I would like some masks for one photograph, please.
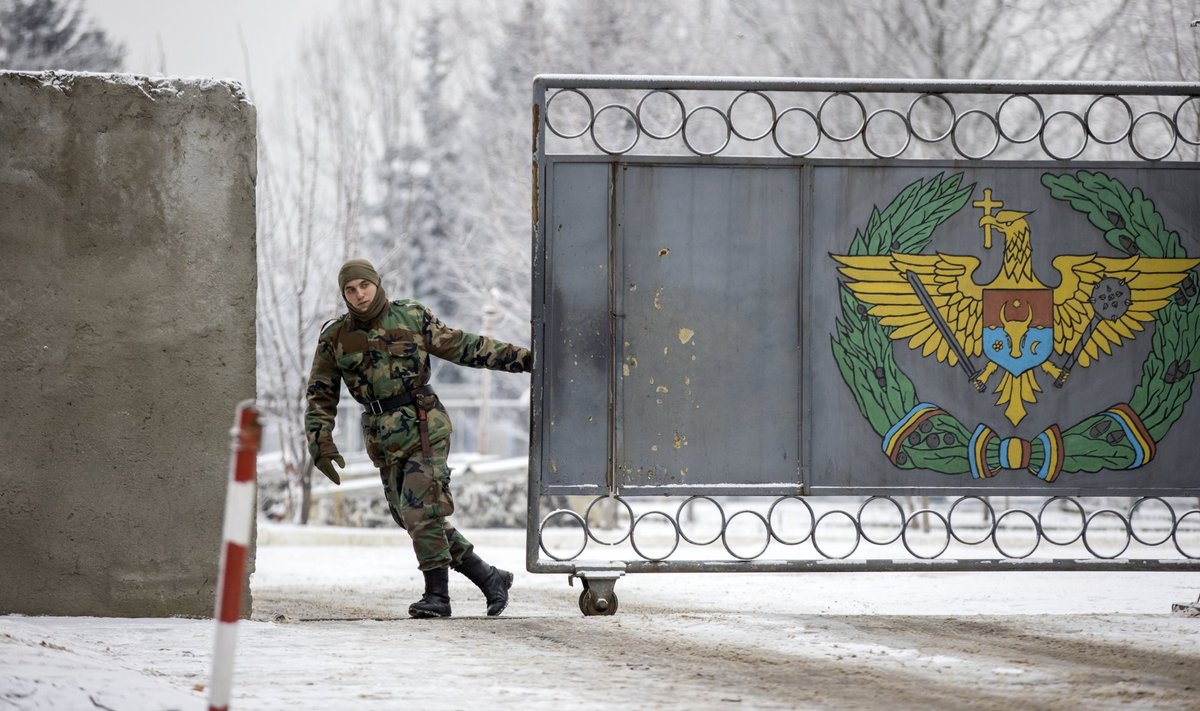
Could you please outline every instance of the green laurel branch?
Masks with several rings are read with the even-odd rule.
[[[1156,313],[1152,347],[1144,362],[1141,378],[1128,402],[1155,441],[1160,441],[1179,418],[1191,393],[1196,371],[1200,368],[1200,313],[1194,293],[1190,298],[1185,289]],[[1073,174],[1043,174],[1042,182],[1056,199],[1066,201],[1104,233],[1107,243],[1128,254],[1159,258],[1183,258],[1187,257],[1178,233],[1167,229],[1164,219],[1140,188],[1131,189],[1105,173],[1080,170]],[[1097,471],[1101,469],[1124,469],[1133,462],[1134,450],[1121,438],[1114,436],[1103,419],[1086,419],[1063,432],[1066,451],[1064,471]],[[1195,285],[1197,276],[1193,273],[1187,278]]]
[[[833,354],[843,379],[850,388],[860,412],[880,437],[919,402],[912,382],[895,361],[888,329],[867,313],[868,307],[842,286],[840,290],[841,317],[836,324],[836,333],[831,339]],[[929,243],[936,228],[966,204],[974,190],[974,184],[961,188],[962,173],[945,178],[941,173],[926,181],[918,180],[905,187],[882,212],[873,207],[865,232],[857,229],[848,253],[855,256],[921,252]],[[924,468],[946,473],[962,473],[968,471],[965,446],[971,432],[951,416],[937,416],[926,422],[927,428],[906,442],[896,464],[905,469]]]

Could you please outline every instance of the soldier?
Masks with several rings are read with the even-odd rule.
[[[452,422],[428,383],[430,354],[461,365],[519,373],[531,371],[532,355],[528,349],[447,327],[423,305],[413,300],[388,301],[376,270],[367,260],[349,260],[339,270],[338,283],[349,311],[325,326],[320,336],[307,388],[306,435],[315,466],[337,485],[341,480],[335,465],[346,467],[332,439],[341,380],[364,409],[361,422],[369,456],[380,472],[391,515],[410,535],[425,582],[425,594],[408,609],[412,617],[450,617],[448,568],[461,572],[485,594],[488,616],[497,616],[507,607],[513,574],[485,563],[473,550],[473,545],[446,519],[454,510],[447,459]]]

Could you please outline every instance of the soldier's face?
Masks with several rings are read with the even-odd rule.
[[[377,288],[375,284],[364,279],[356,279],[348,282],[344,289],[343,295],[347,303],[355,310],[361,312],[365,311],[375,297]]]

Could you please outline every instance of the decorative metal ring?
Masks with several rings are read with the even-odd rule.
[[[1155,496],[1147,496],[1138,499],[1131,507],[1129,513],[1128,525],[1129,531],[1133,539],[1143,545],[1152,546],[1157,546],[1165,543],[1170,539],[1176,523],[1176,515],[1173,508],[1165,499]],[[1134,518],[1139,507],[1146,502],[1151,500],[1160,502],[1166,507],[1170,514],[1171,522],[1166,535],[1162,540],[1152,542],[1144,540],[1137,534],[1134,524]]]
[[[1184,99],[1176,109],[1172,117],[1172,123],[1175,125],[1178,138],[1187,144],[1195,146],[1200,145],[1200,134],[1194,140],[1185,136],[1182,130],[1180,122],[1180,113],[1189,102],[1196,101],[1200,101],[1200,97],[1196,96],[1192,96]]]
[[[1089,137],[1089,133],[1084,119],[1072,112],[1063,110],[1055,112],[1045,119],[1043,123],[1042,129],[1039,133],[1039,142],[1044,152],[1053,159],[1061,161],[1069,161],[1074,159],[1083,153],[1087,146]],[[1076,120],[1083,130],[1083,141],[1078,151],[1069,156],[1059,156],[1053,153],[1049,148],[1046,142],[1045,136],[1046,130],[1055,117],[1060,115],[1068,116]]]
[[[797,545],[807,540],[812,536],[815,526],[816,516],[810,504],[803,497],[793,495],[778,498],[772,504],[768,511],[767,518],[770,531],[775,540],[784,545]],[[776,506],[789,499],[793,499],[798,501],[807,509],[810,519],[810,524],[808,533],[797,541],[788,541],[779,536],[770,523],[772,519]]]
[[[993,544],[998,551],[1007,558],[1012,559],[1023,559],[1029,557],[1037,548],[1042,538],[1042,532],[1036,518],[1030,513],[1022,509],[1010,509],[1001,513],[996,519],[995,525],[993,529]],[[1022,555],[1015,555],[1011,554],[1002,547],[998,538],[1001,523],[1005,517],[1011,515],[1023,515],[1029,518],[1034,526],[1034,531],[1036,538],[1034,544],[1031,549]]]
[[[1001,138],[1001,134],[998,121],[988,112],[977,109],[971,109],[957,116],[950,135],[952,144],[956,152],[965,159],[972,160],[982,160],[988,157],[998,148]],[[957,140],[957,131],[963,120],[972,115],[979,115],[985,117],[991,125],[995,133],[992,145],[986,152],[976,155],[967,154],[960,146]]]
[[[1117,95],[1100,95],[1091,102],[1085,112],[1084,119],[1084,125],[1091,138],[1104,145],[1112,145],[1120,142],[1126,138],[1131,133],[1134,121],[1133,112],[1129,103],[1123,98]],[[1098,103],[1106,99],[1110,100],[1114,100],[1121,104],[1125,109],[1128,123],[1125,128],[1117,138],[1109,140],[1101,138],[1096,132],[1092,130],[1092,123],[1090,119],[1091,112]]]
[[[567,509],[558,509],[551,512],[544,517],[539,525],[538,531],[539,547],[546,555],[555,560],[560,561],[573,560],[583,553],[586,547],[588,539],[586,532],[586,523],[580,515],[574,511]],[[543,531],[548,522],[558,516],[565,516],[569,518],[573,518],[578,521],[584,534],[582,544],[578,551],[569,556],[561,557],[555,555],[546,548]]]
[[[728,526],[723,527],[720,537],[725,548],[732,556],[741,560],[753,560],[765,553],[771,542],[770,526],[766,518],[756,511],[748,510],[743,510],[737,512],[730,516],[727,523],[730,525],[737,516],[745,514],[753,516],[759,519],[762,523],[767,533],[766,539],[761,549],[750,556],[744,556],[740,555],[733,550],[729,544],[728,539]]]
[[[1178,129],[1172,118],[1159,111],[1149,111],[1139,115],[1133,122],[1128,133],[1128,140],[1131,150],[1141,159],[1153,162],[1161,161],[1173,153],[1178,143],[1179,133]],[[1170,145],[1166,151],[1158,156],[1146,156],[1138,149],[1135,139],[1135,131],[1139,122],[1150,116],[1158,116],[1167,122],[1172,138]]]
[[[1044,502],[1038,514],[1038,527],[1046,541],[1054,545],[1058,545],[1063,546],[1072,544],[1081,538],[1087,523],[1086,514],[1083,506],[1077,500],[1072,497],[1060,495],[1051,498]],[[1058,541],[1053,539],[1048,533],[1047,529],[1041,520],[1043,516],[1050,504],[1058,500],[1068,501],[1077,508],[1080,518],[1080,528],[1078,533],[1071,539],[1064,541]]]
[[[547,128],[553,133],[558,136],[565,139],[573,139],[581,137],[590,130],[594,123],[595,117],[595,113],[594,106],[588,96],[578,89],[559,89],[547,99],[545,109],[546,113],[545,120]],[[579,132],[572,134],[564,134],[555,128],[551,119],[550,106],[554,99],[559,95],[564,93],[574,93],[581,97],[586,103],[588,107],[588,122]]]
[[[704,156],[710,156],[718,154],[727,147],[731,139],[732,133],[732,127],[728,116],[717,107],[709,105],[700,105],[688,112],[685,118],[681,131],[682,138],[685,144],[694,154]],[[720,116],[725,124],[726,129],[726,133],[724,141],[716,150],[709,152],[700,151],[692,145],[687,136],[687,124],[697,112],[706,109],[715,112]]]
[[[857,525],[863,539],[872,544],[877,545],[889,545],[902,537],[906,520],[903,508],[896,500],[888,496],[875,495],[870,497],[859,507],[856,518]],[[900,525],[896,533],[891,539],[884,541],[877,541],[870,538],[867,534],[866,529],[862,522],[862,515],[868,505],[873,501],[882,499],[887,501],[895,506],[899,515]]]
[[[680,539],[680,532],[676,521],[664,512],[658,511],[649,511],[638,517],[631,528],[629,540],[635,552],[641,557],[646,560],[655,562],[664,560],[672,555],[678,547]],[[661,516],[671,523],[672,529],[674,533],[674,541],[670,550],[665,554],[659,557],[648,556],[637,546],[634,533],[637,525],[646,518],[654,515]]]
[[[733,134],[744,140],[753,142],[760,140],[771,134],[778,116],[775,105],[770,98],[761,92],[753,90],[749,90],[739,93],[731,102],[727,111],[730,126]],[[753,94],[762,98],[770,108],[771,112],[771,123],[766,130],[756,136],[747,136],[737,130],[733,117],[733,110],[735,105],[741,98],[748,94]]]
[[[895,158],[904,153],[910,145],[913,132],[912,126],[908,122],[905,116],[895,109],[887,108],[882,108],[871,113],[866,120],[862,132],[862,141],[867,150],[873,155],[878,158],[887,159]],[[881,114],[892,114],[898,117],[904,123],[906,131],[904,144],[895,153],[887,154],[878,153],[872,148],[868,139],[868,131],[871,120]]]
[[[996,522],[996,516],[993,507],[982,496],[970,495],[961,497],[951,506],[947,516],[950,532],[956,541],[966,545],[977,545],[986,542],[994,534]],[[957,507],[965,501],[971,499],[978,500],[986,508],[990,522],[988,532],[979,541],[967,541],[957,535],[954,530],[952,522],[954,513]]]
[[[1045,122],[1045,113],[1041,103],[1029,94],[1020,93],[1008,96],[1000,105],[997,110],[996,117],[998,127],[1003,138],[1011,143],[1018,144],[1027,143],[1039,137]],[[1029,101],[1036,107],[1038,114],[1038,125],[1035,129],[1028,137],[1022,138],[1018,138],[1008,135],[1004,130],[1001,117],[1005,107],[1011,100],[1021,98]]]
[[[590,136],[592,141],[595,146],[605,153],[611,155],[621,155],[632,149],[637,143],[640,138],[641,132],[636,115],[627,107],[621,104],[609,104],[600,108],[595,113],[589,129]],[[610,150],[600,143],[595,134],[595,128],[602,113],[610,109],[615,109],[623,111],[634,121],[635,129],[635,134],[633,140],[626,146],[618,150]]]
[[[672,138],[679,133],[683,129],[686,111],[684,103],[682,100],[674,91],[662,89],[656,89],[646,93],[639,101],[635,112],[635,116],[639,129],[649,137],[658,140],[664,140]],[[659,93],[666,94],[675,100],[680,110],[680,120],[672,132],[666,134],[657,134],[647,128],[641,117],[643,103],[651,96]]]
[[[928,143],[941,142],[952,134],[957,118],[956,108],[944,94],[924,93],[912,99],[908,107],[904,123],[909,126],[910,134],[919,140]],[[912,113],[917,104],[927,97],[935,98],[940,100],[950,109],[950,121],[949,126],[941,135],[934,137],[927,137],[920,135],[912,121]]]
[[[861,531],[858,526],[857,521],[848,512],[836,509],[828,511],[823,514],[814,522],[812,536],[812,542],[815,549],[826,559],[844,559],[852,555],[857,548],[861,540]],[[847,552],[840,556],[832,556],[825,552],[820,546],[817,539],[817,529],[821,521],[832,514],[840,514],[846,516],[854,524],[855,538],[854,546]]]
[[[901,537],[905,548],[913,557],[924,559],[933,559],[938,557],[946,551],[949,545],[951,538],[950,525],[948,519],[932,509],[920,509],[913,512],[905,521],[901,531]],[[907,531],[913,520],[920,514],[927,514],[935,516],[943,523],[945,531],[945,539],[942,546],[937,552],[932,555],[926,556],[921,555],[912,549],[907,538]]]
[[[812,153],[817,147],[820,141],[822,134],[818,117],[809,110],[802,107],[790,107],[779,114],[772,128],[772,134],[773,140],[776,146],[781,152],[790,157],[795,158],[805,157]],[[798,153],[794,153],[785,149],[779,140],[778,129],[780,124],[785,116],[792,112],[799,112],[808,116],[813,122],[814,128],[816,131],[816,138],[811,145],[805,150]]]
[[[727,520],[723,509],[717,501],[711,497],[702,495],[694,495],[685,500],[679,507],[676,513],[676,520],[680,535],[686,541],[691,544],[701,546],[709,545],[720,539],[727,524]],[[683,530],[683,512],[684,508],[694,501],[699,499],[706,500],[716,506],[721,516],[721,522],[720,529],[716,535],[709,540],[703,542],[692,540]]]
[[[631,536],[632,530],[632,523],[634,519],[634,515],[631,506],[622,497],[615,495],[596,497],[588,506],[583,517],[586,532],[588,537],[602,545],[611,546],[619,545]],[[630,522],[629,528],[622,537],[615,541],[610,542],[601,540],[592,531],[592,527],[589,522],[593,507],[602,501],[608,500],[615,501],[624,506],[628,514]]]
[[[1082,537],[1083,543],[1085,547],[1094,557],[1104,559],[1113,559],[1118,557],[1126,551],[1131,539],[1131,531],[1129,523],[1121,513],[1112,509],[1101,509],[1091,514],[1087,520],[1088,524],[1085,528]],[[1108,556],[1101,555],[1090,546],[1088,539],[1087,532],[1096,518],[1103,514],[1111,514],[1117,516],[1124,526],[1126,537],[1124,546],[1115,554]]]
[[[864,104],[857,96],[852,93],[846,92],[836,92],[826,97],[820,104],[816,117],[818,128],[822,134],[837,142],[848,142],[858,137],[863,131],[865,127],[867,113]],[[843,137],[836,136],[826,130],[824,123],[822,120],[822,114],[828,102],[839,96],[846,96],[853,100],[857,105],[859,109],[861,118],[859,126],[851,135]]]
[[[1176,521],[1171,536],[1173,543],[1180,554],[1187,558],[1195,560],[1200,558],[1200,554],[1193,555],[1185,551],[1181,545],[1179,539],[1179,531],[1184,521],[1188,516],[1195,515],[1200,518],[1200,509],[1194,509],[1183,513]]]

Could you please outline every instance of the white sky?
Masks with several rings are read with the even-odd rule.
[[[161,0],[84,0],[85,11],[100,27],[126,46],[126,71],[137,74],[166,74],[172,76],[200,76],[237,79],[256,93],[275,86],[280,75],[297,60],[299,43],[305,31],[325,16],[336,12],[339,3],[335,0],[184,0],[165,2]],[[251,83],[247,84],[246,62],[238,34],[239,26],[249,54]]]

